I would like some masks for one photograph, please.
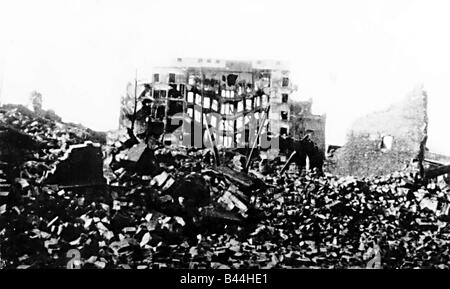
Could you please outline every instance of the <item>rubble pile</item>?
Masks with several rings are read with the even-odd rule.
[[[0,131],[10,130],[16,135],[21,135],[21,140],[16,137],[3,138],[4,141],[10,141],[9,146],[19,148],[25,148],[19,152],[21,153],[33,151],[33,159],[41,161],[52,162],[64,155],[70,145],[78,144],[87,141],[97,142],[102,144],[106,142],[106,134],[96,132],[78,125],[64,123],[57,117],[48,117],[39,115],[20,105],[5,105],[0,108]],[[2,150],[6,147],[2,145]]]
[[[198,234],[198,244],[193,247],[185,246],[177,247],[169,259],[169,267],[186,268],[374,268],[449,268],[450,233],[447,221],[450,200],[447,189],[434,184],[426,185],[418,184],[414,178],[406,174],[398,173],[388,176],[369,179],[341,178],[330,176],[321,177],[311,174],[300,177],[296,174],[286,177],[266,176],[265,181],[273,183],[274,187],[269,192],[258,197],[256,201],[257,207],[265,213],[257,224],[237,227],[220,234]],[[189,259],[189,264],[180,261],[180,256],[184,256],[184,260]]]
[[[329,175],[325,177],[307,175],[299,179],[297,175],[281,178],[274,175],[265,179],[277,183],[277,188],[270,194],[262,196],[259,201],[266,215],[265,220],[260,223],[247,242],[254,246],[267,249],[264,255],[270,267],[303,267],[332,268],[365,267],[376,258],[373,252],[378,250],[382,268],[412,268],[417,267],[448,268],[448,252],[450,248],[447,218],[450,200],[446,186],[441,187],[433,183],[428,185],[419,183],[409,174],[396,173],[388,176],[368,179],[344,178],[337,178]]]
[[[407,172],[372,178],[338,178],[331,175],[299,174],[291,170],[280,176],[279,172],[284,164],[278,161],[255,162],[247,174],[241,171],[246,159],[239,155],[221,161],[227,165],[215,166],[211,151],[179,147],[165,147],[154,140],[148,145],[134,141],[111,139],[103,147],[105,185],[93,187],[65,186],[47,183],[47,173],[73,145],[96,139],[91,132],[56,121],[37,117],[20,107],[0,109],[0,133],[18,142],[13,146],[1,141],[0,171],[0,267],[15,268],[294,268],[449,268],[450,232],[448,228],[449,193],[446,185],[422,181]],[[21,160],[10,157],[17,149],[20,153]]]
[[[6,267],[60,267],[68,264],[68,251],[75,249],[79,251],[83,266],[106,267],[154,266],[148,257],[170,251],[168,246],[196,238],[196,233],[209,227],[213,230],[221,229],[215,223],[218,219],[230,224],[237,223],[248,217],[250,199],[244,192],[253,192],[251,180],[243,179],[224,168],[225,172],[209,169],[204,166],[211,158],[210,152],[191,150],[170,150],[158,145],[149,148],[140,144],[124,151],[107,146],[104,150],[110,157],[105,160],[105,176],[109,185],[98,188],[67,186],[49,183],[48,172],[53,171],[74,146],[86,140],[90,133],[65,124],[39,118],[31,112],[21,107],[3,110],[1,116],[2,126],[6,127],[32,143],[27,148],[28,156],[22,150],[19,154],[25,158],[20,162],[2,162],[6,166],[15,169],[19,173],[3,178],[0,206],[1,259]],[[230,177],[241,182],[233,186]],[[62,172],[69,174],[70,167]]]

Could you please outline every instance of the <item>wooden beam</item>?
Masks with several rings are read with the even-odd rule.
[[[258,131],[254,141],[250,152],[248,156],[247,157],[247,161],[246,165],[244,169],[244,172],[248,172],[251,162],[251,160],[254,150],[255,149],[258,142],[258,140],[262,132],[262,129],[267,118],[270,107],[270,105],[269,105],[264,112],[264,117],[263,115],[262,121],[259,125]]]
[[[291,163],[293,159],[297,153],[295,150],[290,156],[283,167],[280,172],[280,175],[284,173],[284,171],[288,168]]]

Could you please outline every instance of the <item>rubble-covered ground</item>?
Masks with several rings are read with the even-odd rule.
[[[329,175],[319,176],[312,174],[300,175],[291,170],[282,176],[278,173],[283,164],[269,164],[275,169],[260,171],[256,163],[247,175],[233,171],[230,167],[239,167],[239,160],[228,157],[228,168],[212,166],[211,151],[180,148],[166,148],[154,142],[150,149],[129,142],[110,139],[105,143],[102,135],[73,124],[64,124],[58,119],[37,115],[21,106],[0,107],[0,267],[9,268],[193,268],[448,268],[450,264],[448,217],[449,192],[446,184],[422,183],[406,172],[372,178],[359,179],[351,177],[341,178]],[[71,144],[82,143],[87,140],[103,142],[104,162],[104,174],[108,185],[93,187],[63,187],[46,183],[47,172],[55,167]]]

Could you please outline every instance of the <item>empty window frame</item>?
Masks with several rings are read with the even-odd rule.
[[[182,93],[184,93],[186,86],[185,88],[185,84],[178,84],[177,86],[177,90]]]
[[[261,98],[259,97],[255,97],[255,107],[259,107],[261,104]]]
[[[383,136],[380,145],[380,149],[383,151],[388,151],[392,149],[393,142],[394,138],[392,136],[386,135],[388,136]]]
[[[263,106],[267,105],[268,103],[268,96],[264,94],[262,97],[262,102]]]
[[[194,112],[193,108],[188,108],[187,111],[188,116],[191,118],[193,118]]]
[[[313,139],[315,134],[314,130],[310,129],[308,129],[305,131],[305,135],[308,135],[310,139]]]
[[[228,148],[232,147],[233,145],[233,138],[230,136],[225,136],[224,139],[224,146]]]
[[[187,102],[189,103],[193,103],[194,101],[194,92],[188,92],[187,97]]]
[[[169,83],[175,83],[176,81],[176,77],[175,73],[169,73]]]
[[[218,111],[218,101],[214,99],[212,102],[211,109],[215,111]]]
[[[200,94],[196,94],[195,97],[195,104],[201,106],[202,104],[202,98]]]
[[[154,90],[153,96],[155,99],[164,98],[166,97],[166,91],[164,90]]]
[[[235,113],[235,109],[234,104],[227,104],[226,108],[225,109],[225,114],[232,115]]]
[[[239,101],[241,102],[238,102],[237,108],[237,112],[242,112],[244,108],[244,101]]]
[[[238,78],[238,75],[236,74],[228,74],[226,80],[228,81],[226,81],[228,86],[233,86],[235,85]]]
[[[234,106],[228,103],[222,103],[220,107],[220,114],[233,114],[234,112]]]
[[[203,107],[207,109],[211,108],[210,107],[210,98],[208,97],[204,97]]]
[[[246,103],[245,107],[246,105],[245,109],[248,111],[253,109],[252,99],[246,99]]]
[[[211,125],[215,128],[216,128],[218,124],[218,120],[216,116],[214,115],[212,115],[210,121],[210,125]]]
[[[286,111],[281,111],[281,120],[286,121],[288,120],[288,112]]]
[[[281,127],[280,130],[280,135],[283,136],[283,135],[287,135],[288,131],[289,130],[285,127]]]
[[[282,87],[288,87],[289,85],[289,78],[287,77],[283,77],[282,80]]]
[[[188,84],[194,86],[192,85],[196,85],[197,81],[196,76],[194,75],[189,75],[188,80]]]
[[[283,95],[282,93],[282,103],[287,103],[288,101],[288,94],[284,93]]]
[[[237,95],[241,96],[244,92],[244,88],[241,86],[239,86],[238,89]]]

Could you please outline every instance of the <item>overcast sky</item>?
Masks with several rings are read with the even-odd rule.
[[[450,90],[450,2],[427,0],[353,0],[319,0],[309,1],[275,0],[178,1],[50,0],[0,0],[0,102],[26,103],[32,89],[43,93],[45,107],[53,109],[66,120],[79,122],[94,129],[104,130],[117,128],[120,96],[124,93],[127,81],[132,80],[137,67],[139,77],[148,77],[153,65],[162,65],[172,57],[204,57],[227,59],[281,59],[291,62],[292,79],[299,87],[296,97],[313,98],[313,110],[317,113],[327,113],[327,144],[342,144],[347,130],[354,119],[363,114],[386,106],[402,98],[417,85],[423,84],[429,96],[430,134],[428,146],[432,151],[450,154],[450,135],[447,129],[450,118],[448,103]]]

